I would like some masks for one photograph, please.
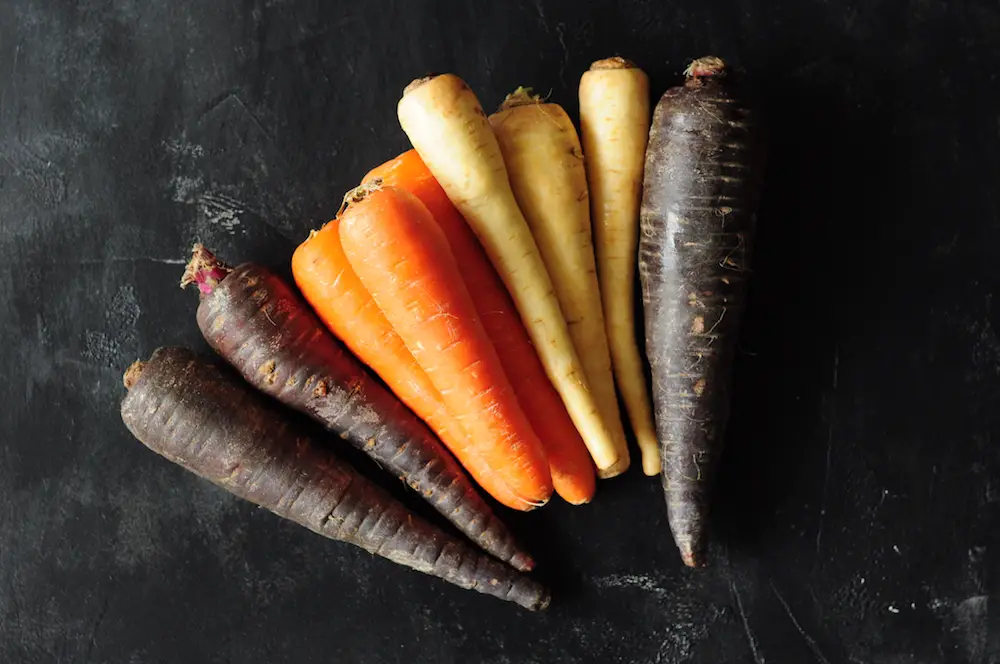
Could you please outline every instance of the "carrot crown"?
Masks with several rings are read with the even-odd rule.
[[[539,104],[543,102],[540,96],[533,94],[533,89],[529,87],[519,86],[516,90],[506,96],[499,110],[502,111],[520,106],[534,104]]]
[[[192,257],[186,267],[180,283],[181,289],[196,283],[202,294],[210,294],[219,283],[232,271],[230,267],[219,260],[200,243],[196,243],[192,249]]]
[[[139,379],[144,369],[145,363],[139,360],[137,360],[129,366],[123,376],[123,383],[126,389],[131,389]]]
[[[723,60],[715,56],[706,56],[695,60],[687,67],[684,73],[688,80],[725,75],[727,68]]]
[[[344,196],[342,204],[336,216],[340,217],[350,205],[359,203],[373,193],[383,188],[383,180],[379,177],[375,177],[348,191]]]
[[[633,69],[637,66],[632,62],[619,56],[612,56],[614,57],[607,58],[593,62],[591,65],[590,70]]]

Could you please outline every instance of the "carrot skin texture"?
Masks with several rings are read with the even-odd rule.
[[[662,478],[671,529],[685,564],[695,567],[706,565],[709,500],[729,414],[731,374],[740,320],[745,301],[764,152],[755,114],[725,74],[724,65],[716,58],[704,58],[693,63],[686,85],[668,90],[656,106],[647,150],[640,224],[639,268],[644,302],[647,349],[654,385],[655,418],[661,448]]]
[[[593,462],[563,403],[547,377],[510,296],[471,229],[415,151],[411,150],[369,172],[364,178],[365,182],[378,178],[386,185],[408,190],[427,207],[444,233],[486,332],[493,344],[524,412],[543,445],[549,464],[555,491],[566,501],[577,505],[589,502],[594,494],[596,486]]]
[[[520,407],[493,346],[482,327],[444,235],[424,205],[410,193],[390,187],[371,190],[364,199],[349,206],[342,216],[340,231],[343,248],[353,269],[434,385],[453,418],[459,422],[475,446],[475,451],[524,500],[543,505],[554,490],[542,446]]]
[[[265,267],[247,263],[236,268],[205,293],[203,288],[197,314],[197,323],[208,344],[255,388],[292,408],[306,414],[375,460],[381,467],[406,482],[476,544],[494,556],[524,572],[534,567],[530,556],[520,550],[510,531],[492,512],[457,463],[416,416],[367,373],[360,363],[339,345],[289,285]]]
[[[340,219],[334,219],[313,234],[295,250],[292,260],[293,275],[300,290],[325,325],[363,362],[379,375],[402,402],[427,423],[482,488],[500,502],[513,509],[530,510],[535,505],[525,501],[507,486],[501,477],[472,452],[472,446],[459,425],[452,420],[435,388],[380,310],[348,263],[341,244],[339,232]]]
[[[134,364],[125,375],[128,392],[121,404],[122,419],[133,435],[153,451],[239,497],[256,504],[328,538],[352,543],[374,554],[458,585],[504,599],[536,611],[549,603],[547,591],[531,579],[432,526],[334,456],[330,451],[292,429],[274,404],[227,371],[183,348],[160,348],[147,362]]]

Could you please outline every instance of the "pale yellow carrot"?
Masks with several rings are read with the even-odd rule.
[[[562,107],[554,103],[544,103],[526,89],[520,88],[506,99],[500,110],[489,118],[500,147],[514,195],[533,235],[552,282],[572,340],[603,420],[618,450],[619,460],[612,469],[601,469],[601,478],[625,471],[629,464],[629,453],[617,400],[592,242],[588,190],[583,153],[575,127]]]
[[[636,338],[634,294],[638,235],[638,220],[645,152],[650,124],[649,82],[643,71],[621,57],[596,61],[582,76],[579,89],[581,133],[586,162],[599,280],[614,371],[641,453],[643,470],[648,475],[659,474],[661,466],[644,367]]]

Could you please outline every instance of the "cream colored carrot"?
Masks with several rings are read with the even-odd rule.
[[[534,238],[551,279],[572,340],[603,420],[618,450],[619,460],[611,472],[624,472],[629,466],[629,453],[617,400],[592,242],[588,190],[582,149],[575,127],[561,106],[554,103],[543,103],[527,89],[520,88],[506,99],[500,110],[489,117],[503,156],[512,190]],[[601,469],[601,477],[609,476],[608,469]]]
[[[640,449],[644,474],[655,475],[660,472],[661,464],[643,363],[636,339],[634,292],[638,235],[638,220],[645,152],[650,124],[649,83],[644,72],[628,61],[617,57],[595,62],[582,76],[579,89],[581,134],[586,162],[599,279],[607,331],[615,375]]]
[[[417,151],[458,209],[467,219],[511,294],[550,379],[562,398],[599,470],[611,468],[620,460],[619,452],[602,418],[571,339],[550,279],[535,242],[514,197],[497,141],[476,96],[460,78],[450,73],[415,81],[408,86],[398,106],[399,121]]]

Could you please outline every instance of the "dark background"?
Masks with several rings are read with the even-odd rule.
[[[1000,662],[998,594],[1000,476],[1000,341],[993,295],[1000,283],[996,185],[1000,182],[1000,9],[994,3],[957,1],[731,0],[502,2],[138,1],[5,0],[0,12],[0,662],[426,662],[861,663]],[[684,570],[669,537],[659,486],[638,472],[601,484],[596,502],[580,509],[554,504],[532,515],[504,514],[537,554],[556,595],[550,611],[537,616],[328,541],[237,501],[152,454],[130,437],[118,417],[122,369],[162,343],[204,347],[194,324],[195,295],[176,288],[187,249],[198,238],[230,261],[255,260],[286,270],[294,244],[335,212],[342,196],[371,167],[408,147],[394,111],[403,85],[428,71],[453,71],[465,77],[489,109],[518,84],[531,84],[576,115],[578,78],[592,60],[618,53],[634,59],[650,73],[655,96],[674,83],[689,59],[714,52],[742,68],[769,116],[771,150],[752,290],[737,369],[734,413],[715,512],[711,568]]]

